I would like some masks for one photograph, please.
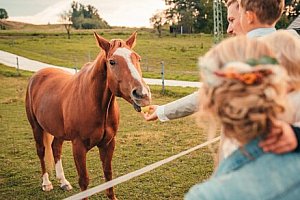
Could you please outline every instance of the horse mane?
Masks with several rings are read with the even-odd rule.
[[[111,52],[116,52],[114,51],[118,48],[121,48],[126,46],[126,44],[123,40],[119,39],[112,39],[110,42],[110,47],[111,45],[110,49],[111,47]],[[108,55],[106,56],[110,56],[112,55]]]

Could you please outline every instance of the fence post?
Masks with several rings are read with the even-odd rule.
[[[161,61],[161,70],[162,84],[162,92],[164,95],[165,91],[164,77],[164,72],[165,74],[164,69],[164,61]]]
[[[20,76],[19,68],[19,64],[18,57],[16,57],[17,64],[16,62],[17,66],[16,68],[17,72],[17,76]]]
[[[75,75],[77,72],[77,60],[74,56],[73,54],[74,65]]]
[[[149,70],[148,61],[147,57],[145,59],[146,69],[147,73]]]

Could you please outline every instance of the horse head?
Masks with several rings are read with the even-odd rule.
[[[151,96],[150,90],[144,81],[142,77],[142,72],[140,67],[140,63],[141,57],[137,53],[133,51],[136,41],[136,37],[137,33],[135,32],[125,41],[117,39],[109,41],[95,33],[95,37],[100,48],[105,52],[107,73],[108,86],[111,92],[116,96],[121,97],[133,105],[136,111],[140,112],[142,106],[146,106],[150,104]]]

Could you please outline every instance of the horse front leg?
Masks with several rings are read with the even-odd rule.
[[[63,168],[62,164],[61,153],[62,155],[62,150],[63,140],[56,138],[55,137],[52,143],[52,148],[55,164],[56,177],[60,182],[60,187],[64,190],[68,191],[72,189],[72,187],[68,180],[65,177]]]
[[[113,138],[111,142],[103,147],[99,148],[100,157],[102,162],[103,171],[106,182],[112,180],[112,163],[111,165],[114,150],[115,148],[115,139]],[[117,200],[116,196],[115,196],[113,187],[108,189],[107,188],[106,193],[107,197],[112,200]]]
[[[79,184],[81,191],[82,191],[86,190],[89,184],[89,180],[88,173],[86,167],[86,159],[87,149],[84,144],[80,139],[76,139],[72,141],[72,145],[73,155],[77,171],[79,178]]]

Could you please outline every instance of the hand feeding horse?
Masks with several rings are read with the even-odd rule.
[[[64,140],[68,140],[72,142],[72,149],[76,167],[79,178],[79,185],[82,191],[87,189],[89,182],[88,173],[86,167],[86,155],[89,150],[95,146],[99,148],[100,157],[102,164],[105,180],[108,181],[112,179],[112,168],[111,163],[115,145],[115,136],[118,128],[119,120],[119,109],[116,100],[116,96],[121,97],[133,105],[136,111],[140,111],[140,106],[145,106],[150,104],[151,94],[149,88],[143,80],[139,62],[141,57],[132,50],[136,41],[136,31],[125,41],[119,39],[108,41],[102,37],[95,33],[95,37],[99,46],[102,50],[97,57],[94,62],[86,64],[77,74],[73,75],[58,69],[50,68],[41,70],[31,77],[28,86],[26,96],[26,110],[27,116],[33,131],[38,156],[40,160],[42,171],[42,190],[49,191],[53,189],[52,183],[50,182],[46,168],[47,155],[45,152],[52,147],[52,150],[55,163],[56,177],[59,179],[62,189],[67,190],[73,189],[71,185],[66,179],[64,175],[61,158],[62,147]],[[106,192],[109,199],[116,199],[113,188],[109,188]]]

